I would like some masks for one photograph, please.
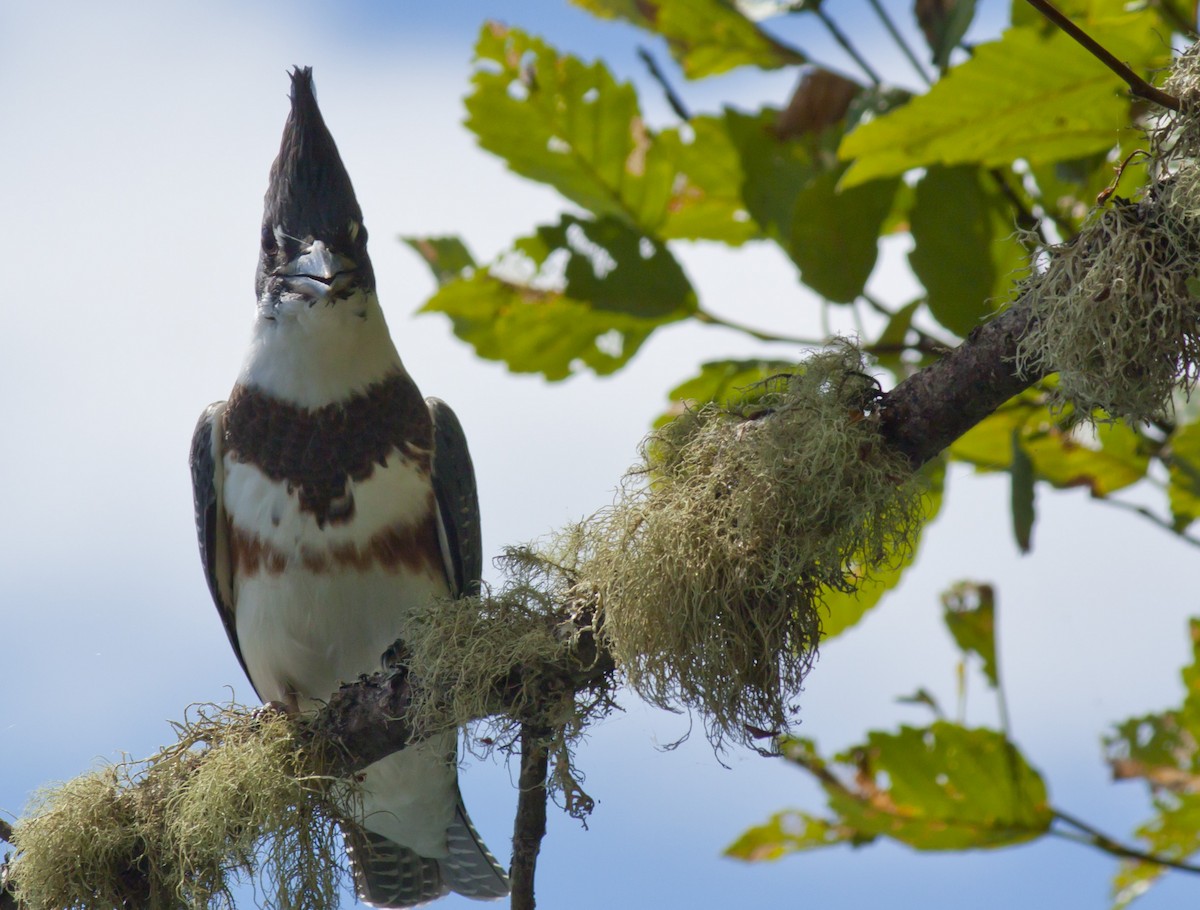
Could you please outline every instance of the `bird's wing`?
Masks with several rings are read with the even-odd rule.
[[[434,433],[432,480],[436,496],[443,539],[442,547],[447,569],[447,576],[453,597],[472,596],[479,594],[482,571],[482,548],[478,496],[473,466],[462,427],[453,411],[445,402],[435,398],[427,398],[426,403],[432,418]]]
[[[229,527],[223,503],[223,427],[225,402],[217,402],[205,409],[198,422],[192,439],[190,463],[193,486],[196,526],[200,553],[209,588],[235,653],[244,670],[249,674],[237,637],[236,628]]]

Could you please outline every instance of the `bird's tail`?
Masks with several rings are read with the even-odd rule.
[[[344,823],[344,832],[359,898],[370,905],[387,908],[407,908],[426,903],[453,891],[474,899],[490,899],[503,897],[509,893],[508,878],[501,866],[486,847],[471,822],[460,797],[453,820],[447,832],[449,854],[441,858],[430,858],[352,823]]]

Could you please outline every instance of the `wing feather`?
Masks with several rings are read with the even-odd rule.
[[[192,475],[196,527],[201,558],[210,592],[235,653],[244,670],[249,674],[237,637],[233,588],[229,527],[223,503],[223,426],[225,402],[217,402],[205,409],[196,425],[192,441],[189,461]]]
[[[432,479],[440,515],[441,527],[444,535],[443,546],[448,568],[448,577],[454,597],[473,596],[479,594],[482,571],[482,547],[478,495],[473,465],[462,426],[450,406],[438,398],[426,398],[426,404],[432,417],[434,432]]]

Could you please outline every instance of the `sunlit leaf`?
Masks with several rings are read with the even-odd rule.
[[[741,190],[744,178],[739,155],[728,134],[725,119],[709,116],[696,116],[683,127],[661,131],[656,137],[657,148],[672,165],[676,175],[672,185],[664,220],[656,232],[662,239],[710,239],[736,246],[758,234],[758,227],[744,207]]]
[[[1116,780],[1141,780],[1148,784],[1154,815],[1135,831],[1149,853],[1174,861],[1184,861],[1200,851],[1200,619],[1192,619],[1189,625],[1193,660],[1180,671],[1186,695],[1180,707],[1158,713],[1131,718],[1115,726],[1104,742],[1106,759]],[[1114,906],[1122,907],[1145,892],[1157,879],[1162,867],[1137,862],[1124,864],[1113,880]]]
[[[725,0],[572,0],[578,5],[601,17],[622,19],[663,36],[687,77],[693,79],[716,75],[737,67],[751,65],[766,69],[804,64],[807,60],[801,51],[783,44],[766,33],[737,9],[736,5]]]
[[[854,840],[854,830],[794,809],[773,814],[765,824],[749,828],[732,844],[725,849],[725,855],[746,861],[776,860],[790,853],[835,845]]]
[[[995,593],[992,585],[964,582],[956,585],[942,596],[944,622],[960,650],[966,653],[974,653],[981,658],[985,675],[994,688],[998,685],[995,639]]]
[[[910,217],[914,248],[909,256],[910,265],[927,290],[929,310],[942,325],[961,336],[965,336],[1007,299],[1015,279],[1026,265],[1026,252],[1014,234],[1014,213],[993,175],[974,167],[930,168],[917,186],[915,202]]]
[[[971,58],[953,69],[926,94],[887,115],[859,127],[845,138],[838,154],[854,163],[843,181],[848,186],[930,165],[978,164],[1003,167],[1018,159],[1039,163],[1076,158],[1113,147],[1119,130],[1128,126],[1129,106],[1124,83],[1064,33],[1028,27],[1008,29],[1000,40],[977,45]],[[1132,61],[1137,69],[1166,59],[1166,45],[1150,46],[1155,33],[1139,30],[1127,16],[1098,23],[1091,34],[1119,58]]]
[[[825,792],[830,815],[822,820],[803,813],[799,844],[784,839],[764,848],[765,836],[754,844],[772,857],[788,850],[822,846],[820,832],[836,831],[835,843],[847,840],[860,844],[885,836],[919,850],[958,850],[1004,846],[1026,842],[1048,833],[1053,817],[1042,777],[1001,733],[987,729],[971,729],[940,720],[925,728],[901,727],[897,733],[870,732],[866,743],[845,751],[826,763],[811,740],[786,740],[780,744],[785,758],[812,774]]]
[[[1149,465],[1148,455],[1142,449],[1140,438],[1134,430],[1123,424],[1102,424],[1095,427],[1093,441],[1053,426],[1041,430],[1026,423],[1022,444],[1038,477],[1060,488],[1085,486],[1096,496],[1105,496],[1136,483],[1144,477]]]
[[[613,216],[649,233],[664,221],[675,175],[672,163],[654,149],[654,139],[642,120],[635,91],[628,83],[617,83],[602,62],[586,64],[573,56],[561,54],[540,40],[514,28],[488,22],[482,30],[476,46],[477,67],[472,78],[473,90],[466,100],[467,127],[475,133],[482,147],[502,158],[514,172],[552,186],[570,200],[599,215]]]
[[[515,243],[514,250],[492,266],[446,284],[422,307],[422,312],[440,312],[450,316],[456,335],[474,346],[479,357],[504,361],[513,372],[539,372],[554,381],[586,367],[600,374],[610,373],[626,362],[656,327],[685,317],[695,309],[695,296],[684,273],[665,246],[635,232],[616,219],[604,218],[592,222],[565,215],[561,222]]]

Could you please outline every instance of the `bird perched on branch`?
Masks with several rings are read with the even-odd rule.
[[[406,619],[434,598],[477,593],[481,569],[478,505],[473,469],[461,425],[444,401],[422,398],[390,339],[376,291],[362,214],[338,150],[317,106],[310,67],[291,73],[291,108],[266,195],[256,282],[257,310],[249,352],[230,397],[207,408],[197,426],[190,454],[200,549],[210,588],[234,650],[260,698],[310,711],[345,682],[378,669],[383,652],[404,636]],[[360,801],[344,825],[361,897],[376,906],[408,907],[454,891],[477,899],[506,895],[508,880],[475,831],[463,805],[457,782],[455,734],[450,732],[425,739],[366,768]]]

